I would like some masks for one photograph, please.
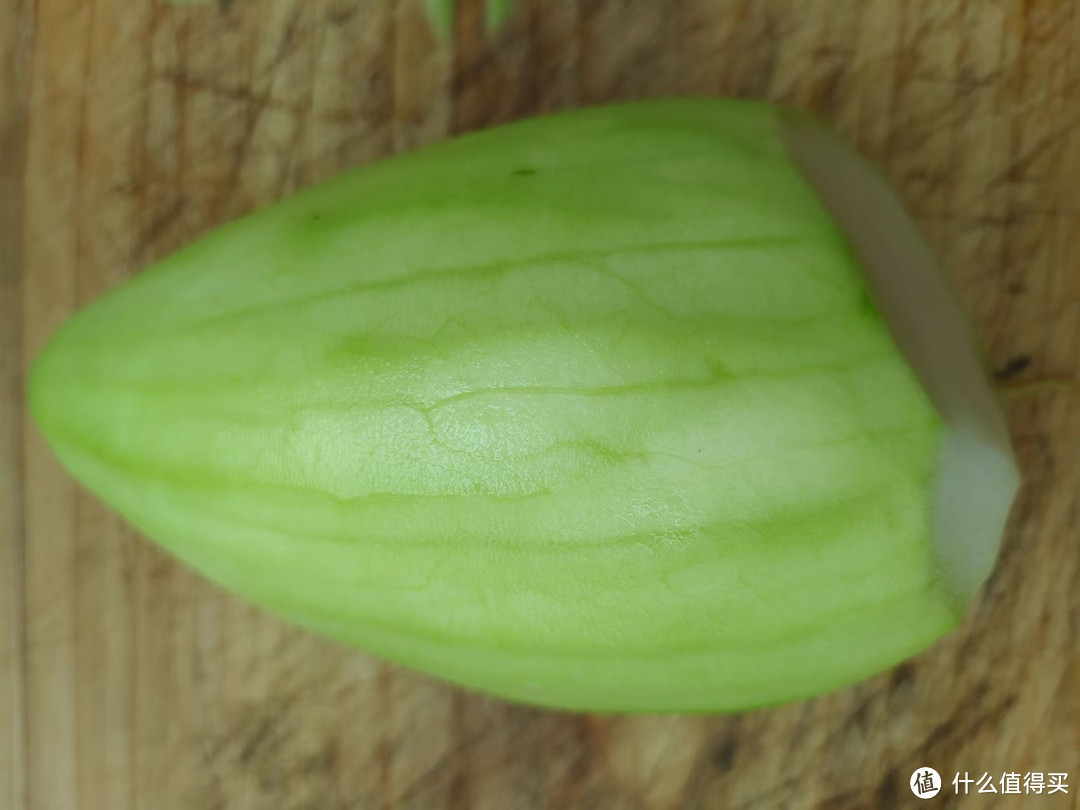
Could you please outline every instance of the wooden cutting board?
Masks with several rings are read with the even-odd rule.
[[[479,2],[463,2],[451,43],[432,35],[418,0],[222,0],[216,5],[173,7],[151,0],[4,0],[0,22],[0,808],[23,810],[446,808],[882,808],[918,804],[908,785],[914,769],[929,765],[946,777],[941,801],[949,806],[1065,808],[1080,794],[1080,211],[1080,5],[1070,0],[545,0],[524,1],[502,32],[486,36]],[[811,702],[738,716],[609,718],[541,712],[471,695],[298,631],[219,591],[145,542],[64,474],[25,415],[21,390],[27,365],[68,313],[217,224],[343,169],[458,133],[539,112],[591,103],[672,94],[738,95],[776,99],[817,111],[855,141],[886,170],[936,246],[1008,395],[1008,415],[1026,482],[1012,517],[998,568],[961,628],[913,661],[853,688]],[[1000,777],[1011,772],[1069,772],[1069,794],[1003,796]],[[998,793],[957,798],[950,783],[956,772],[992,776]]]

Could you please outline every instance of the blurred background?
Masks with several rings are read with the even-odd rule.
[[[553,808],[890,808],[918,804],[909,786],[914,770],[929,765],[945,778],[939,806],[1075,807],[1080,789],[1080,276],[1080,7],[1074,0],[521,0],[497,30],[486,30],[484,0],[461,0],[446,38],[431,28],[424,0],[232,0],[172,6],[158,0],[5,0],[0,6],[0,808],[105,810]],[[861,147],[890,178],[936,248],[1002,386],[1025,484],[1012,516],[997,570],[959,629],[919,657],[863,684],[813,701],[731,717],[598,717],[542,712],[478,697],[300,632],[232,598],[148,544],[64,474],[24,414],[24,370],[66,315],[212,227],[345,169],[461,133],[548,111],[615,100],[690,94],[764,97],[815,111]],[[1001,775],[1069,772],[1069,794],[1002,796]],[[956,796],[951,779],[992,777],[998,793]]]

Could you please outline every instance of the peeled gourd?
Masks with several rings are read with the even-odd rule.
[[[105,295],[65,323],[34,366],[28,390],[32,413],[58,457],[78,480],[166,550],[233,592],[313,631],[475,690],[530,704],[591,711],[732,711],[815,696],[873,675],[916,653],[954,627],[991,569],[1019,479],[1005,428],[965,322],[922,239],[886,184],[858,154],[810,117],[758,102],[690,99],[621,104],[554,115],[475,134],[355,170],[217,230]]]

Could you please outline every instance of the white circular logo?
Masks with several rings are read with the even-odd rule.
[[[921,767],[913,773],[909,784],[914,795],[922,799],[929,799],[937,795],[940,791],[942,787],[941,777],[937,771],[932,768],[926,767]]]

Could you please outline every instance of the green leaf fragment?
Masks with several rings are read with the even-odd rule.
[[[444,36],[448,36],[452,33],[456,4],[456,0],[426,0],[429,15],[435,28]],[[516,4],[516,0],[486,0],[486,9],[485,20],[488,32],[498,31],[508,18]]]
[[[452,33],[453,27],[455,4],[455,0],[425,0],[427,7],[428,13],[433,25],[438,32],[445,37],[449,37]]]
[[[497,31],[502,26],[509,16],[516,4],[516,0],[487,0],[487,23],[489,31]]]

